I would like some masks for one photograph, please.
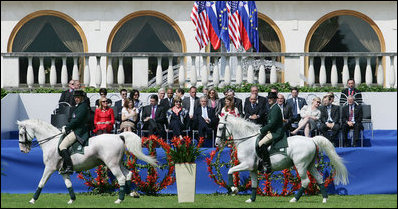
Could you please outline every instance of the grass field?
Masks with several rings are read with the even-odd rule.
[[[1,193],[1,208],[65,208],[109,208],[145,208],[149,207],[156,208],[231,208],[243,208],[247,207],[252,208],[306,208],[397,208],[397,194],[387,195],[352,195],[348,196],[330,195],[327,204],[321,204],[322,198],[320,195],[316,196],[303,196],[298,203],[288,203],[292,197],[266,197],[258,196],[256,202],[248,204],[244,202],[251,196],[245,195],[230,196],[222,194],[196,194],[194,203],[178,203],[177,195],[142,196],[138,199],[126,196],[126,198],[119,206],[113,203],[118,197],[114,195],[89,195],[81,193],[76,194],[77,200],[72,204],[68,206],[69,194],[55,194],[43,193],[33,206],[27,202],[32,198],[33,194],[15,194]]]

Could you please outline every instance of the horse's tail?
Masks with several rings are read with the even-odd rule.
[[[343,162],[343,159],[337,154],[333,145],[328,139],[323,136],[316,136],[312,138],[312,139],[319,148],[321,152],[325,152],[328,157],[329,157],[331,164],[335,170],[336,171],[335,180],[336,184],[343,183],[341,184],[345,185],[349,183],[348,176],[348,172]]]
[[[148,156],[143,153],[142,150],[141,138],[137,135],[132,132],[124,132],[120,134],[119,133],[119,137],[124,138],[124,142],[126,147],[130,153],[134,154],[137,158],[146,162],[153,166],[158,167],[156,158],[152,157],[153,156]]]

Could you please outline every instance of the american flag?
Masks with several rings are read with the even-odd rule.
[[[229,24],[229,35],[236,49],[239,49],[240,47],[241,38],[240,35],[240,29],[239,31],[240,25],[240,18],[238,12],[238,7],[239,1],[227,1],[227,5]]]
[[[208,19],[207,14],[205,7],[206,5],[206,1],[195,1],[194,4],[191,15],[191,19],[193,22],[196,28],[196,34],[195,38],[199,44],[199,48],[201,49],[206,46],[209,42],[209,37],[208,33],[207,20]]]

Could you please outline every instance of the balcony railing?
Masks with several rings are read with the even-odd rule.
[[[238,84],[245,82],[266,85],[266,73],[269,77],[269,84],[288,80],[298,82],[300,86],[309,85],[330,85],[334,86],[345,85],[345,81],[349,78],[349,59],[355,58],[354,80],[358,84],[362,83],[383,85],[387,87],[396,87],[396,59],[397,53],[351,52],[321,52],[299,53],[222,53],[218,52],[206,53],[189,53],[135,52],[89,53],[39,52],[16,52],[12,53],[1,53],[2,59],[2,87],[26,87],[31,88],[47,86],[67,88],[68,80],[68,70],[72,70],[72,79],[82,81],[85,86],[102,87],[148,87],[148,73],[144,69],[148,69],[148,57],[156,57],[158,61],[155,77],[155,86],[178,86],[182,87],[187,84],[209,86],[228,85],[233,83]],[[283,73],[278,73],[275,64],[267,70],[265,66],[260,66],[256,74],[252,65],[242,67],[242,59],[247,57],[263,59],[268,58],[282,60],[284,66]],[[133,78],[132,83],[126,84],[123,63],[123,58],[132,58]],[[29,59],[26,72],[26,83],[19,83],[19,60],[22,56]],[[49,73],[49,83],[46,83],[43,58],[51,58],[51,65]],[[40,62],[38,70],[38,82],[34,83],[34,73],[32,62],[32,58],[39,58]],[[371,59],[376,60],[376,83],[372,78]],[[332,66],[327,76],[325,57],[332,57]],[[168,57],[169,65],[167,69],[162,69],[161,57]],[[226,61],[222,70],[216,59],[208,59],[208,57],[222,58]],[[56,69],[55,58],[62,58],[62,66],[60,71]],[[66,58],[73,58],[73,69],[67,69]],[[367,60],[366,69],[361,68],[359,60],[363,57]],[[81,64],[83,75],[80,75],[78,68],[78,58],[86,60]],[[118,69],[113,69],[111,59],[119,59]],[[344,63],[341,69],[337,69],[336,59],[342,59]],[[288,77],[286,73],[295,71],[300,76]],[[230,66],[229,59],[237,59],[236,66]],[[177,58],[179,65],[172,66],[172,58]],[[314,59],[321,59],[320,65],[314,65]],[[61,82],[57,84],[57,72],[60,72]],[[315,66],[319,66],[319,72],[316,79]],[[235,70],[235,77],[231,77],[231,67]],[[365,81],[362,80],[361,71],[365,71]],[[117,84],[114,78],[114,70],[117,74]],[[207,61],[208,60],[216,60],[214,64]],[[330,84],[327,83],[327,77],[330,77]],[[221,78],[220,69],[224,72]],[[341,76],[337,74],[341,70]]]

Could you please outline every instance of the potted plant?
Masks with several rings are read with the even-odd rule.
[[[196,183],[196,164],[195,162],[197,158],[201,153],[200,148],[204,140],[201,136],[197,145],[196,146],[188,135],[182,138],[174,137],[172,140],[170,152],[171,157],[175,165],[176,176],[178,199],[178,203],[185,202],[194,202]]]

